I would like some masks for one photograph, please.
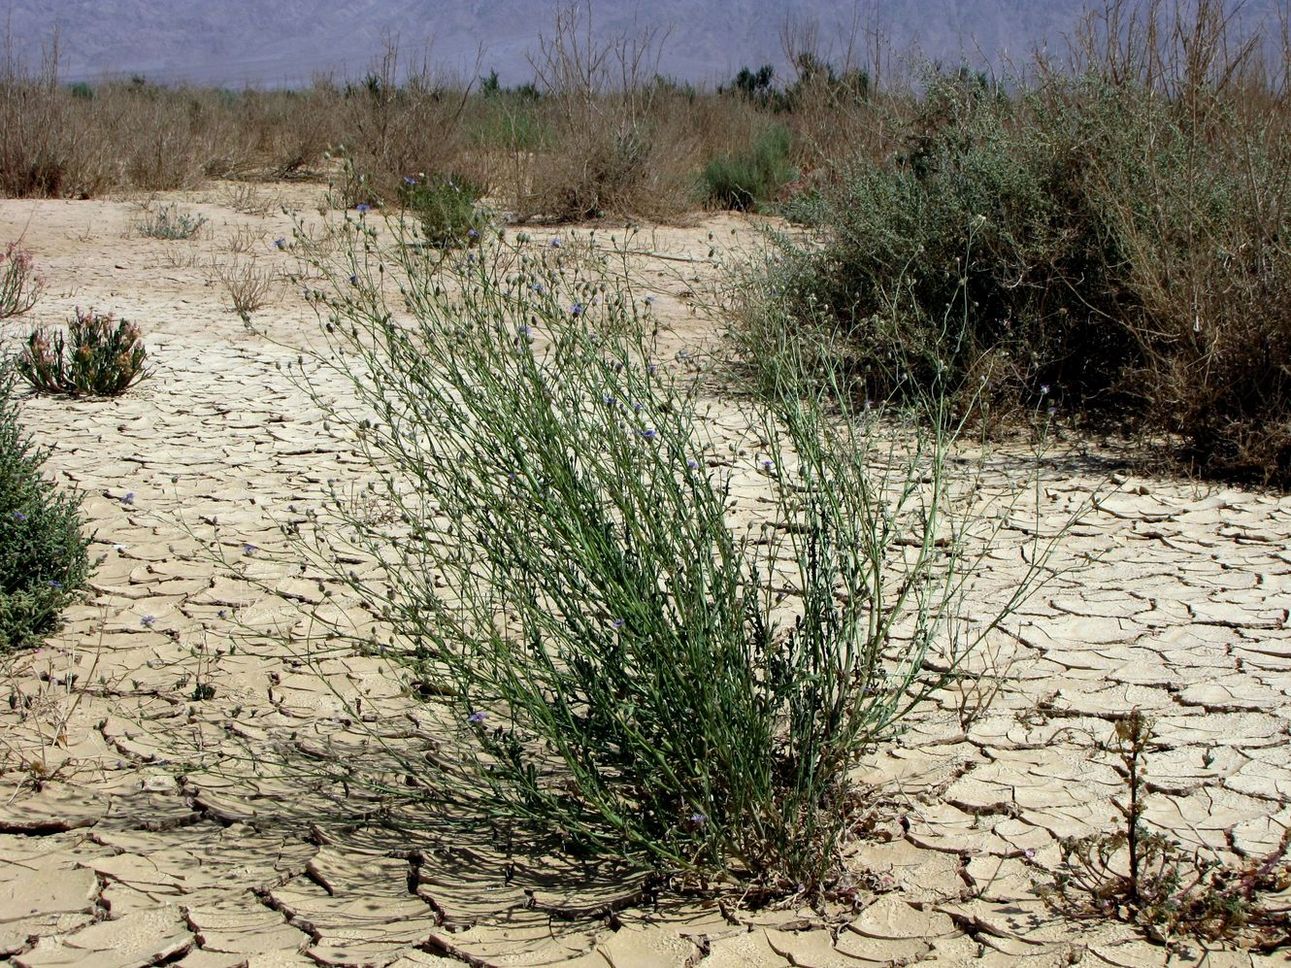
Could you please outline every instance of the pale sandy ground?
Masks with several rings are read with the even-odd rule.
[[[256,320],[276,341],[246,330],[201,262],[223,258],[238,234],[263,266],[289,272],[295,261],[272,242],[291,233],[288,216],[235,214],[219,187],[182,197],[213,220],[202,240],[170,243],[127,237],[135,202],[0,202],[0,242],[24,231],[50,286],[30,317],[3,326],[9,338],[36,322],[60,323],[76,304],[113,310],[142,325],[155,375],[118,400],[25,399],[25,422],[52,450],[50,470],[83,491],[101,562],[89,603],[72,609],[66,630],[38,654],[17,660],[2,694],[33,698],[31,711],[1,702],[0,957],[19,965],[145,966],[430,965],[844,965],[885,963],[1154,965],[1177,961],[1234,965],[1283,963],[1286,956],[1157,947],[1120,923],[1069,921],[1049,911],[1036,895],[1058,858],[1057,838],[1109,829],[1122,788],[1105,750],[1112,718],[1137,706],[1155,716],[1162,748],[1150,758],[1151,822],[1182,842],[1232,857],[1266,854],[1291,822],[1291,550],[1291,499],[1214,486],[1132,476],[1065,539],[1064,556],[1097,560],[1054,581],[1028,605],[995,656],[1003,687],[990,708],[972,717],[973,696],[947,691],[912,719],[910,732],[869,759],[861,778],[875,786],[878,837],[853,850],[852,869],[870,871],[856,917],[825,928],[811,911],[760,912],[727,920],[715,906],[692,902],[624,910],[615,920],[565,923],[526,903],[526,885],[546,904],[569,889],[547,871],[523,871],[508,885],[499,862],[435,844],[310,829],[307,788],[243,772],[221,778],[182,770],[197,743],[219,743],[235,706],[244,737],[348,735],[345,706],[282,648],[247,638],[235,652],[230,609],[247,628],[300,621],[291,604],[234,577],[241,569],[294,597],[317,602],[317,585],[274,557],[285,546],[277,524],[320,502],[328,480],[359,479],[361,464],[285,373],[297,356],[289,345],[315,332],[315,317],[289,285]],[[648,248],[700,261],[642,260],[678,346],[699,346],[715,325],[688,312],[685,290],[706,273],[710,230],[723,242],[745,223],[721,217],[688,229],[659,229]],[[1107,479],[1106,465],[1068,454],[1045,466],[1043,512],[1050,527]],[[395,688],[370,658],[325,664],[337,690],[398,706]],[[1018,573],[1022,520],[990,564],[989,585],[1006,588]],[[317,222],[318,186],[264,189]],[[742,440],[737,413],[728,408],[720,432]],[[1004,457],[995,470],[1007,478],[1021,459]],[[215,688],[213,699],[193,698],[202,682]]]

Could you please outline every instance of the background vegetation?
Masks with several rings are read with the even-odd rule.
[[[442,243],[463,241],[481,218],[474,196],[512,220],[580,220],[610,215],[676,219],[703,205],[784,212],[815,229],[809,244],[786,247],[775,271],[776,311],[749,307],[751,332],[767,336],[766,319],[791,328],[773,338],[816,339],[821,325],[842,336],[846,360],[873,394],[906,377],[947,371],[970,398],[1002,410],[1042,402],[1104,425],[1139,432],[1194,470],[1284,487],[1291,483],[1291,257],[1287,242],[1291,176],[1288,35],[1239,37],[1219,0],[1178,6],[1111,0],[1096,10],[1064,59],[1036,58],[1006,80],[932,66],[904,75],[826,59],[808,35],[786,36],[791,74],[750,66],[716,90],[703,90],[657,75],[658,35],[596,44],[575,10],[564,10],[533,57],[534,82],[504,89],[493,74],[466,82],[437,76],[427,65],[405,64],[394,47],[357,83],[318,82],[306,91],[236,91],[158,87],[143,79],[92,86],[59,84],[56,57],[31,70],[10,55],[0,73],[0,191],[13,196],[88,196],[119,189],[161,190],[195,185],[204,179],[324,178],[338,205],[411,206]]]

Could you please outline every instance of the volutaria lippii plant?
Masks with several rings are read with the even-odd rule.
[[[363,502],[337,497],[330,523],[301,531],[312,558],[346,583],[387,631],[356,645],[380,651],[405,678],[410,698],[439,707],[421,721],[443,723],[433,758],[409,757],[404,796],[425,798],[428,812],[474,819],[532,856],[552,852],[709,885],[731,882],[757,894],[826,891],[839,870],[839,845],[865,800],[850,771],[945,676],[930,675],[924,660],[934,653],[951,669],[1043,579],[1043,548],[990,614],[966,626],[960,604],[981,551],[970,551],[967,529],[983,518],[955,513],[947,454],[956,432],[934,394],[914,421],[851,411],[845,386],[784,384],[774,403],[745,411],[760,453],[743,459],[713,437],[694,372],[657,354],[653,309],[631,286],[622,241],[610,256],[574,256],[573,246],[494,236],[470,253],[446,253],[359,222],[348,225],[348,246],[312,267],[310,292],[330,341],[313,363],[346,378],[355,398],[342,404],[317,391],[332,420],[352,427],[380,484]]]

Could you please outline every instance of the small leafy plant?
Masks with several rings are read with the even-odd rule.
[[[1126,787],[1126,798],[1116,806],[1125,822],[1119,830],[1062,841],[1063,863],[1045,896],[1049,903],[1064,913],[1081,917],[1119,917],[1139,925],[1153,940],[1164,942],[1185,934],[1212,941],[1243,935],[1255,947],[1272,947],[1291,940],[1291,909],[1264,904],[1263,897],[1291,889],[1291,864],[1287,860],[1291,831],[1286,831],[1277,847],[1266,857],[1252,859],[1237,867],[1186,849],[1146,824],[1144,818],[1148,793],[1146,770],[1147,754],[1154,748],[1152,722],[1137,708],[1116,722],[1113,746]]]
[[[32,308],[44,287],[44,281],[35,271],[32,257],[29,251],[18,242],[10,242],[0,254],[0,319],[21,315]]]
[[[67,333],[42,327],[32,331],[16,364],[17,372],[38,391],[50,394],[112,396],[120,395],[146,375],[146,353],[138,327],[124,319],[117,321],[113,315],[77,308],[67,327]]]
[[[13,398],[14,376],[12,365],[0,362],[0,654],[35,645],[57,625],[59,615],[85,583],[91,570],[78,498],[59,492],[40,472],[46,456],[19,427],[17,408]]]
[[[145,215],[134,223],[134,228],[145,237],[164,240],[189,240],[198,236],[209,220],[204,216],[182,211],[176,203],[148,210]]]
[[[437,248],[453,248],[475,244],[488,223],[487,216],[477,205],[484,188],[461,176],[440,176],[428,178],[408,176],[403,180],[399,195],[401,204],[419,219],[424,241]]]

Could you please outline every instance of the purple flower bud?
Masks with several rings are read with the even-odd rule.
[[[624,619],[620,618],[615,618],[610,622],[611,628],[617,631],[622,629],[626,624]]]
[[[658,433],[656,429],[651,427],[640,431],[641,436],[646,440],[654,440],[658,437]]]

